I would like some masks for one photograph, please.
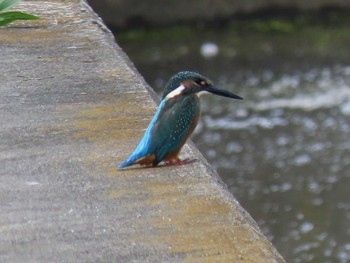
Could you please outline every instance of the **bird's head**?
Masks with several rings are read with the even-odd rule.
[[[196,93],[209,92],[213,94],[230,98],[237,99],[242,99],[241,97],[231,92],[225,90],[217,86],[213,85],[211,81],[205,77],[197,73],[189,71],[182,71],[172,76],[166,85],[163,95],[162,99],[167,98],[165,97],[171,98],[180,95],[192,94]]]

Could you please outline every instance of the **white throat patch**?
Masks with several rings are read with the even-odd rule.
[[[181,92],[186,88],[182,85],[181,85],[175,89],[166,96],[165,99],[167,99],[167,100],[175,97],[181,94]]]

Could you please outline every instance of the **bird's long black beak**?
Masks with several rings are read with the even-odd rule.
[[[206,87],[206,91],[216,95],[222,96],[230,98],[242,100],[243,98],[233,93],[223,89],[217,86],[208,86],[210,87]]]

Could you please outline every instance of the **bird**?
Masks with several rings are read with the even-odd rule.
[[[200,103],[199,96],[204,93],[211,93],[217,95],[234,99],[242,100],[243,98],[218,86],[214,85],[209,79],[195,72],[189,71],[181,71],[172,76],[166,84],[160,104],[155,114],[138,145],[128,159],[119,165],[120,169],[137,164],[144,166],[156,166],[163,161],[168,165],[179,165],[188,163],[188,160],[181,160],[178,155],[185,143],[196,127],[200,114]]]

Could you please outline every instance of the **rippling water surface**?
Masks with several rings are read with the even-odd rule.
[[[195,70],[210,77],[216,83],[244,97],[245,101],[235,101],[220,97],[208,95],[202,99],[202,118],[193,137],[194,142],[219,173],[234,195],[251,214],[264,232],[288,262],[350,262],[350,54],[350,24],[346,21],[333,27],[328,25],[316,26],[309,24],[302,28],[291,32],[270,32],[215,30],[201,30],[191,35],[185,32],[187,39],[167,34],[163,37],[151,37],[146,33],[141,38],[123,37],[121,44],[151,86],[160,92],[168,78],[175,72],[186,69]],[[203,55],[203,47],[208,41],[216,47],[218,53],[210,54],[210,58]]]
[[[249,211],[269,238],[289,262],[349,262],[350,258],[350,131],[350,67],[336,67],[317,70],[313,69],[298,75],[284,75],[269,82],[259,84],[259,91],[245,94],[245,103],[230,103],[226,109],[219,106],[224,102],[218,98],[212,98],[203,104],[203,118],[194,140],[209,160],[216,168],[233,193]]]

